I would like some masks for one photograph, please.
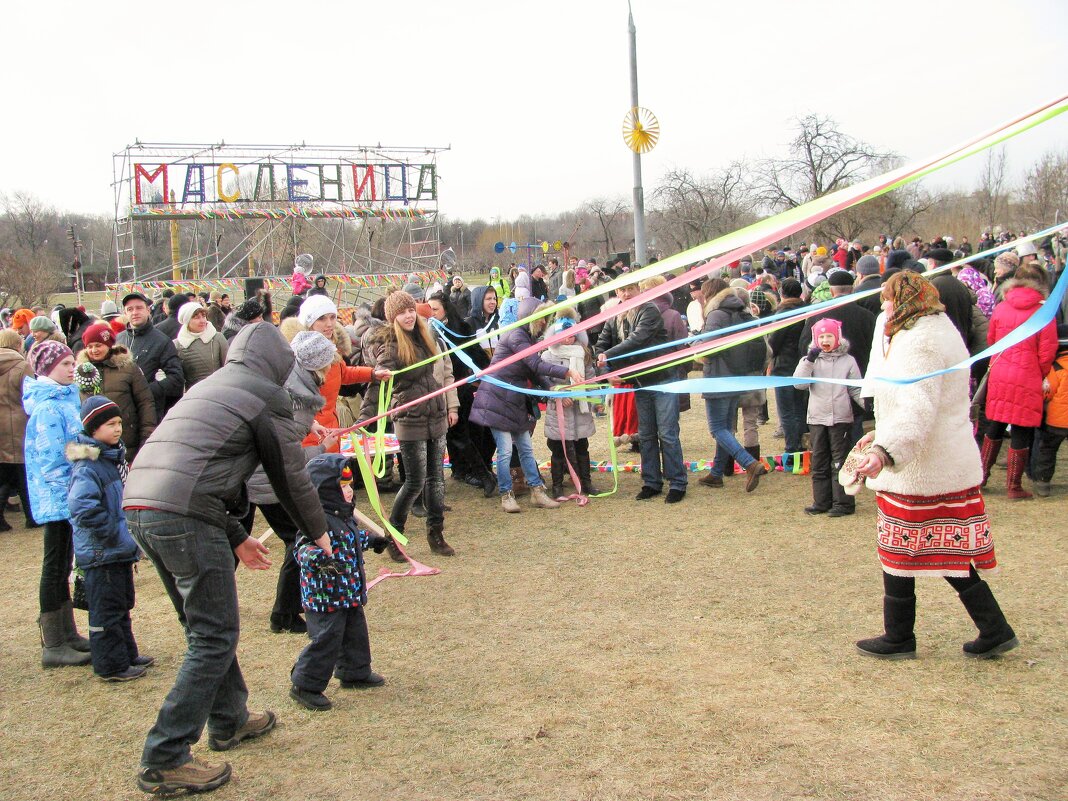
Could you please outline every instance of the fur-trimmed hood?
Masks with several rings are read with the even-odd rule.
[[[1017,278],[1015,277],[1005,282],[1002,286],[1003,296],[1007,302],[1009,299],[1008,294],[1014,290],[1025,289],[1029,289],[1040,294],[1043,299],[1047,297],[1049,293],[1049,286],[1044,282],[1040,282],[1024,278]],[[1015,293],[1019,298],[1032,297],[1031,293]],[[1018,300],[1014,305],[1020,308]]]
[[[736,312],[748,309],[747,305],[739,295],[742,290],[732,287],[728,287],[715,295],[706,303],[704,311],[706,316],[711,312],[721,308],[729,312]]]
[[[108,357],[97,365],[101,364],[119,369],[131,366],[134,362],[133,358],[128,349],[122,345],[115,345],[110,350]],[[88,354],[83,348],[76,356],[76,363],[86,363],[90,361]]]
[[[103,443],[93,438],[81,434],[66,444],[64,451],[67,460],[71,462],[84,461],[98,461],[102,455],[106,459],[116,462],[125,455],[125,447],[121,442],[115,446],[107,446]]]

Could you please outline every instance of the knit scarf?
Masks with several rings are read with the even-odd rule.
[[[570,345],[565,345],[561,343],[555,343],[548,348],[549,352],[558,357],[568,359],[570,369],[580,375],[586,375],[585,369],[586,349],[577,343]],[[578,400],[579,410],[584,414],[590,412],[589,403],[584,400]]]
[[[217,332],[212,323],[208,322],[204,330],[199,334],[195,334],[190,331],[187,326],[182,326],[179,330],[176,340],[182,348],[188,348],[192,343],[198,339],[206,344],[210,344]]]

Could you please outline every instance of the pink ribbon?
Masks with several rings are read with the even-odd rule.
[[[438,568],[430,567],[415,560],[394,540],[394,544],[411,566],[406,572],[394,572],[386,567],[381,568],[377,577],[368,582],[367,587],[368,591],[383,580],[390,578],[397,578],[413,576],[430,576],[440,574],[441,570]]]
[[[567,456],[566,442],[564,438],[565,430],[565,422],[562,398],[555,398],[556,413],[564,458],[573,486],[578,491],[568,495],[559,496],[556,500],[562,502],[573,500],[582,508],[589,503],[589,498],[582,492],[580,480],[575,469]]]

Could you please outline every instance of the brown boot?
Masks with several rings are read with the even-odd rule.
[[[396,542],[390,537],[387,547],[387,551],[392,561],[399,563],[406,563],[407,560],[400,550]]]
[[[512,491],[516,498],[529,494],[530,490],[523,472],[522,468],[510,468],[512,483]]]
[[[724,485],[722,476],[716,476],[710,473],[699,479],[698,483],[705,486],[715,488],[722,488]]]
[[[428,526],[427,537],[428,543],[433,553],[441,556],[453,556],[456,552],[444,539],[442,525]]]
[[[753,492],[758,486],[760,477],[768,472],[766,465],[761,461],[757,460],[750,464],[746,469],[747,477],[746,488],[746,492]]]
[[[1033,498],[1032,494],[1022,488],[1022,478],[1029,460],[1030,449],[1017,449],[1009,448],[1008,455],[1007,496],[1009,500],[1023,500]]]
[[[1002,445],[1002,439],[992,439],[985,435],[983,441],[981,448],[981,460],[983,472],[983,478],[980,486],[985,487],[989,478],[992,467],[996,461]]]
[[[67,644],[75,650],[84,653],[90,653],[90,643],[89,639],[81,636],[77,630],[72,601],[67,600],[61,608],[62,614],[62,619],[65,631]]]

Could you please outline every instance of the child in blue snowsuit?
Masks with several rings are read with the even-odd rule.
[[[122,441],[122,419],[119,407],[105,396],[91,396],[81,406],[83,433],[67,444],[65,453],[72,466],[68,495],[76,564],[83,571],[89,610],[90,651],[94,673],[105,681],[127,681],[141,677],[154,659],[140,655],[132,632],[130,612],[134,605],[133,565],[140,557],[139,549],[129,532],[122,506],[123,489],[128,468]]]
[[[328,554],[301,532],[295,542],[296,560],[300,569],[301,593],[310,642],[300,654],[291,672],[291,698],[312,711],[327,711],[333,704],[323,693],[335,672],[343,689],[375,687],[384,683],[383,677],[371,670],[369,639],[363,608],[367,601],[365,572],[362,552],[369,548],[380,554],[389,544],[389,539],[360,530],[353,516],[352,472],[347,457],[337,454],[324,454],[309,461],[308,470],[326,515],[332,553]]]

